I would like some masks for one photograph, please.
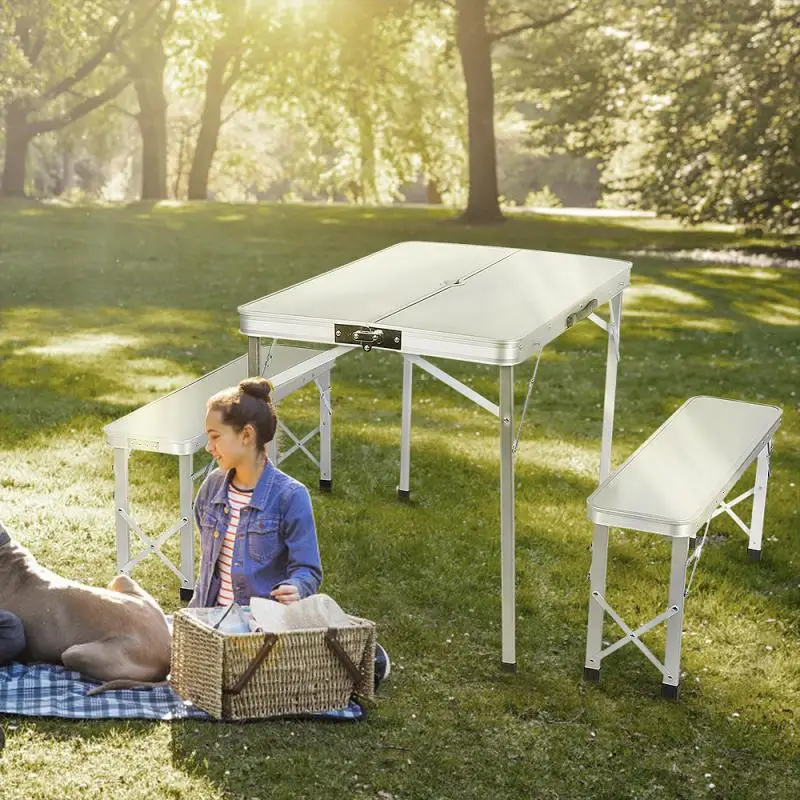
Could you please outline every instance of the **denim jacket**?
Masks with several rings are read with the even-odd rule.
[[[266,597],[280,584],[292,584],[297,588],[301,598],[314,594],[320,586],[322,573],[317,538],[310,497],[306,487],[268,462],[255,487],[249,504],[241,509],[234,548],[231,573],[235,602],[246,606],[252,596]],[[197,494],[194,507],[195,519],[200,538],[201,564],[190,607],[208,607],[216,604],[220,581],[216,566],[230,518],[228,491],[231,474],[215,469],[205,480]]]

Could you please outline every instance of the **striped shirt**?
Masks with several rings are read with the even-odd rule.
[[[219,555],[217,566],[221,581],[216,604],[224,606],[232,604],[235,600],[231,576],[231,570],[235,542],[240,516],[240,510],[249,504],[253,491],[252,489],[244,490],[235,487],[231,480],[228,491],[228,502],[230,509],[230,519]]]

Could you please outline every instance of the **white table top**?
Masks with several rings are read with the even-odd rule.
[[[596,523],[673,536],[694,536],[778,428],[782,412],[778,407],[710,397],[693,397],[687,401],[633,454],[587,498],[588,517]]]
[[[403,242],[239,307],[241,332],[249,336],[345,344],[335,336],[336,323],[395,330],[401,334],[401,353],[446,357],[475,362],[507,365],[521,363],[567,329],[567,317],[595,300],[598,308],[629,285],[631,265],[626,261],[543,251],[473,245],[427,242]]]

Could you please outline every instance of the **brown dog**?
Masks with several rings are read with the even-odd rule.
[[[165,617],[155,600],[128,576],[120,575],[114,578],[107,589],[90,587],[61,577],[39,565],[28,550],[12,541],[0,522],[0,607],[17,615],[22,621],[26,639],[27,660],[60,664],[94,678],[105,681],[146,682],[164,680],[170,669],[171,637]]]

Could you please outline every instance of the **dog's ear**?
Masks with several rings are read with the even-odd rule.
[[[0,547],[2,547],[9,543],[11,539],[10,535],[6,528],[0,520]]]

